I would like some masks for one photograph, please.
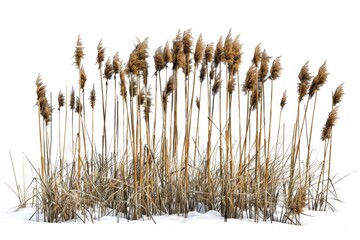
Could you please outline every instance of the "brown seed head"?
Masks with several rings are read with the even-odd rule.
[[[282,69],[281,63],[280,60],[280,56],[276,58],[275,59],[272,64],[270,71],[270,78],[271,80],[275,80],[280,77]]]
[[[212,61],[214,52],[214,44],[212,43],[208,44],[207,43],[205,50],[205,57],[206,63],[210,63]]]
[[[74,62],[78,69],[79,67],[80,69],[81,64],[81,60],[84,58],[84,54],[83,50],[84,48],[79,34],[78,37],[77,42],[75,48],[76,48],[74,54],[75,62]]]
[[[205,44],[204,43],[202,38],[202,34],[201,33],[196,43],[194,55],[194,63],[196,67],[197,67],[200,62],[202,59],[204,55]]]
[[[338,118],[338,107],[335,107],[329,114],[326,122],[322,130],[321,138],[323,141],[327,139],[331,138],[332,134],[332,129],[335,125]]]
[[[218,41],[216,45],[215,51],[214,58],[215,67],[218,67],[219,64],[221,64],[221,62],[225,62],[224,48],[223,43],[222,36],[221,36]]]
[[[104,77],[108,80],[110,80],[112,77],[114,73],[114,71],[112,63],[110,58],[110,56],[105,64],[104,75]]]
[[[255,87],[257,79],[256,78],[257,72],[256,68],[254,64],[252,64],[249,68],[246,75],[245,81],[242,87],[242,91],[246,94],[253,90]]]
[[[146,95],[145,90],[145,88],[142,88],[139,93],[137,97],[138,97],[138,103],[139,105],[143,105],[145,101],[145,93]]]
[[[260,67],[259,66],[261,59],[261,49],[260,42],[256,47],[254,53],[252,61],[253,65],[254,63],[256,67]]]
[[[114,55],[113,59],[113,63],[112,63],[114,74],[119,74],[121,69],[121,62],[119,57],[119,53],[118,52]]]
[[[209,76],[211,81],[214,79],[215,75],[215,66],[214,61],[211,65],[210,72],[209,71]]]
[[[238,35],[233,41],[233,45],[234,59],[233,70],[232,68],[233,74],[235,74],[237,73],[239,68],[242,61],[242,54],[241,50],[242,46],[240,43],[239,38],[240,36]]]
[[[76,100],[75,112],[79,114],[81,114],[82,110],[82,103],[80,101],[79,97],[77,97]]]
[[[265,49],[264,49],[263,53],[262,51],[261,62],[259,72],[259,80],[260,82],[264,82],[269,72],[269,64],[270,56],[268,56],[268,55]]]
[[[229,94],[232,94],[235,89],[235,81],[234,77],[231,77],[227,82],[227,90]]]
[[[169,42],[167,41],[164,48],[163,55],[164,60],[166,65],[171,62],[172,62],[172,55],[171,51],[172,52],[169,45]]]
[[[102,39],[101,39],[98,44],[97,49],[98,50],[96,64],[98,64],[99,69],[101,69],[102,65],[103,61],[104,63],[105,55],[105,48],[103,46]]]
[[[309,91],[309,98],[312,98],[316,92],[320,90],[320,89],[327,81],[327,77],[329,73],[327,71],[326,62],[326,60],[320,68],[319,67],[318,73],[314,78],[310,86]]]
[[[193,43],[193,39],[191,31],[191,29],[184,31],[183,36],[183,51],[186,56],[189,56],[191,53]]]
[[[60,112],[60,108],[64,106],[65,104],[65,99],[64,95],[61,91],[60,89],[58,96],[58,109]]]
[[[229,67],[233,67],[232,66],[234,62],[233,42],[231,35],[231,28],[225,40],[224,47],[224,53],[225,59]]]
[[[301,69],[300,73],[299,73],[298,77],[300,81],[301,82],[305,82],[309,83],[312,77],[310,74],[309,67],[309,61],[307,61],[303,66]]]
[[[287,97],[286,90],[285,90],[281,99],[280,104],[282,110],[287,103]]]
[[[70,103],[69,105],[71,110],[74,110],[75,108],[75,92],[73,86],[70,93]]]
[[[53,110],[51,106],[49,105],[48,100],[46,97],[41,97],[41,99],[39,101],[40,107],[41,105],[41,109],[40,113],[44,120],[47,126],[51,121],[52,119],[52,112]]]
[[[80,79],[79,84],[80,82],[80,87],[84,92],[84,87],[87,80],[87,76],[86,74],[83,66],[81,66],[80,73]]]
[[[151,111],[151,107],[153,106],[152,102],[151,93],[150,89],[147,89],[146,92],[146,97],[143,104],[144,118],[146,122],[149,122],[149,116]]]
[[[164,55],[163,51],[161,47],[160,47],[155,51],[155,55],[153,57],[155,65],[156,74],[161,71],[161,70],[165,68],[166,64],[164,59]]]
[[[196,97],[196,105],[199,110],[200,108],[200,101],[199,97]]]
[[[137,90],[138,88],[136,79],[134,77],[130,80],[129,89],[129,93],[131,98],[136,96],[137,94]]]
[[[221,77],[221,73],[218,73],[214,82],[212,89],[212,93],[214,96],[218,93],[221,88],[221,84],[222,82]]]
[[[205,79],[206,75],[207,65],[205,59],[203,59],[203,60],[200,71],[199,80],[200,78],[200,83],[202,83]]]
[[[127,96],[126,83],[125,76],[125,72],[124,70],[120,70],[120,92],[121,96],[125,98],[125,100]]]
[[[184,57],[185,57],[183,49],[184,49],[183,39],[181,37],[180,30],[173,41],[172,58],[173,65],[173,69],[176,70],[184,67],[184,63],[185,61]]]
[[[94,108],[96,100],[96,95],[95,86],[93,83],[93,87],[91,91],[90,92],[89,101],[90,99],[90,104],[91,108]]]
[[[46,93],[46,85],[43,85],[42,78],[40,74],[38,74],[38,76],[35,83],[36,83],[36,88],[37,100],[38,100],[43,97],[45,97]]]
[[[344,84],[343,83],[337,87],[333,95],[332,99],[332,103],[333,107],[340,103],[342,99],[344,94],[343,87]]]

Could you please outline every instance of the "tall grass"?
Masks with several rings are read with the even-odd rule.
[[[343,85],[339,86],[333,94],[331,111],[320,138],[324,141],[324,156],[319,166],[311,157],[318,92],[327,81],[328,72],[325,63],[320,67],[317,75],[311,78],[308,61],[301,69],[299,75],[297,108],[293,111],[285,109],[288,95],[276,96],[275,88],[283,70],[280,57],[274,58],[270,67],[271,56],[257,44],[244,80],[241,80],[242,48],[239,36],[233,38],[230,30],[224,40],[221,36],[216,45],[204,41],[201,33],[194,46],[191,30],[177,33],[170,48],[169,42],[155,50],[152,64],[149,59],[148,39],[138,40],[126,63],[121,64],[119,52],[105,62],[105,49],[101,40],[97,47],[97,64],[100,80],[94,83],[90,91],[85,91],[87,78],[83,65],[85,55],[82,40],[78,37],[74,52],[75,65],[78,70],[78,92],[77,97],[73,86],[69,95],[60,92],[58,96],[58,136],[53,138],[49,124],[56,120],[40,74],[36,81],[36,88],[38,113],[39,149],[40,168],[32,197],[37,200],[37,215],[43,212],[45,221],[56,222],[72,219],[91,220],[110,214],[129,219],[136,219],[161,214],[182,214],[186,217],[189,211],[206,211],[212,209],[220,212],[225,221],[229,218],[250,218],[256,221],[277,221],[300,224],[300,215],[307,205],[315,210],[325,210],[332,207],[328,200],[336,195],[331,177],[332,130],[338,117],[338,105],[343,95]],[[282,126],[282,115],[295,113],[295,121]],[[52,142],[57,140],[59,156],[51,155]],[[291,129],[291,142],[285,142],[285,127]],[[71,124],[71,138],[66,135],[67,124]],[[97,112],[102,113],[102,123],[96,121]],[[78,115],[78,124],[74,126],[74,110]],[[68,101],[72,119],[67,118]],[[101,136],[101,142],[96,140],[97,131]],[[60,111],[66,105],[65,116]],[[88,105],[84,100],[86,95],[90,101]],[[90,106],[91,114],[84,114]],[[99,88],[101,96],[96,95]],[[307,96],[305,105],[302,100]],[[280,104],[274,104],[279,98]],[[277,115],[276,106],[280,107]],[[278,125],[272,122],[277,119]]]

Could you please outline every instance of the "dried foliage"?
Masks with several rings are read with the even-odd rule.
[[[97,47],[96,63],[100,73],[101,96],[97,98],[95,84],[85,92],[87,77],[83,68],[84,48],[79,35],[74,56],[76,66],[79,70],[79,96],[71,89],[69,99],[71,114],[71,136],[66,136],[67,118],[60,113],[60,108],[65,106],[65,97],[60,91],[58,95],[59,120],[66,125],[58,124],[59,130],[59,156],[51,155],[52,138],[51,125],[53,108],[47,98],[46,88],[40,75],[36,78],[36,93],[38,110],[41,171],[34,187],[33,196],[37,213],[44,212],[44,221],[59,222],[73,219],[90,220],[113,214],[120,218],[136,219],[157,214],[182,214],[186,217],[189,211],[217,210],[225,219],[250,217],[256,221],[278,221],[300,225],[300,216],[307,206],[315,210],[325,210],[329,199],[337,195],[329,190],[332,186],[330,174],[332,131],[338,118],[338,106],[344,95],[343,84],[338,86],[332,96],[332,109],[322,130],[321,138],[324,142],[324,157],[320,167],[310,157],[313,122],[308,122],[310,113],[308,105],[312,98],[327,81],[328,73],[325,61],[314,78],[310,75],[309,62],[305,63],[299,74],[297,115],[294,124],[290,123],[293,133],[290,143],[286,142],[281,117],[288,98],[285,90],[281,96],[277,137],[273,136],[273,100],[280,96],[273,95],[273,87],[283,72],[280,57],[273,59],[271,67],[269,54],[257,44],[244,80],[238,73],[243,60],[239,35],[234,38],[230,29],[224,41],[221,36],[216,44],[205,44],[201,33],[194,47],[191,29],[177,33],[170,49],[169,42],[155,50],[153,57],[155,71],[149,67],[148,39],[138,40],[126,63],[122,64],[118,52],[105,62],[105,49],[101,40]],[[93,118],[102,110],[103,126],[97,127]],[[91,128],[87,125],[89,116],[85,116],[85,108],[91,107]],[[95,142],[95,131],[101,131],[101,142]],[[78,126],[74,126],[74,111],[79,114]],[[308,93],[308,100],[304,108],[299,104]],[[298,161],[308,154],[305,168]],[[156,79],[155,94],[150,90],[154,83],[150,79]],[[207,123],[207,134],[199,133]],[[114,89],[114,96],[108,98],[109,89]],[[159,111],[161,115],[160,123],[156,121],[156,115]],[[223,80],[226,85],[226,91],[221,91]],[[89,101],[89,105],[83,103],[86,96]],[[313,115],[314,120],[316,104],[314,100]],[[288,152],[284,150],[287,145],[292,146]],[[107,84],[114,77],[114,85]],[[96,101],[100,101],[100,107],[95,107]],[[193,116],[197,112],[196,124]],[[199,90],[196,99],[194,91]],[[194,71],[193,79],[189,74]],[[194,102],[197,108],[193,109]]]

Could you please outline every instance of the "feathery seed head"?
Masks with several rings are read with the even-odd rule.
[[[104,75],[104,77],[108,80],[110,80],[112,77],[114,73],[113,66],[110,58],[110,56],[105,64]]]
[[[281,99],[280,104],[282,110],[287,103],[287,97],[286,90],[285,90]]]
[[[233,42],[231,35],[231,28],[225,40],[224,47],[224,53],[225,59],[228,65],[228,66],[232,66],[234,62]]]
[[[121,69],[121,62],[119,57],[119,53],[118,52],[114,55],[113,59],[113,63],[112,63],[114,74],[119,74]]]
[[[83,66],[81,66],[80,71],[80,83],[79,81],[80,85],[80,87],[84,92],[84,87],[87,80],[87,76],[86,74]]]
[[[101,39],[98,44],[97,49],[98,50],[96,64],[98,64],[99,69],[101,69],[103,61],[104,61],[105,57],[105,48],[103,46],[102,39]]]
[[[91,91],[90,92],[89,101],[90,99],[90,104],[91,108],[94,108],[96,100],[96,95],[95,86],[93,83],[93,87]]]
[[[275,59],[272,64],[270,71],[270,78],[271,80],[275,80],[280,77],[282,69],[281,63],[280,60],[280,56],[276,58]]]
[[[239,68],[242,61],[242,54],[241,50],[242,46],[240,43],[239,39],[239,35],[233,40],[233,44],[234,60],[233,68],[232,70],[233,74],[235,74],[237,73]]]
[[[202,59],[204,55],[205,44],[204,43],[202,38],[202,34],[201,33],[196,43],[194,55],[194,63],[196,67],[197,67],[200,62]]]
[[[80,101],[79,97],[77,97],[76,100],[75,112],[81,115],[82,109],[82,103]]]
[[[74,54],[75,62],[74,62],[77,68],[80,68],[81,64],[81,60],[84,58],[84,54],[83,50],[84,48],[81,40],[80,35],[78,35],[77,44],[76,42],[75,50]]]
[[[191,29],[184,31],[183,36],[183,51],[186,56],[189,56],[191,52],[192,48],[191,50],[193,43],[193,39],[191,31]]]
[[[222,82],[221,77],[221,73],[218,73],[214,82],[212,89],[212,93],[214,96],[218,93],[221,88],[221,84]]]
[[[58,109],[60,112],[60,108],[64,106],[65,104],[65,99],[64,95],[61,91],[60,89],[58,96]]]
[[[256,78],[257,72],[256,68],[254,64],[252,64],[249,68],[247,72],[246,76],[242,89],[242,91],[246,94],[253,90],[255,87],[257,79]]]
[[[332,131],[333,125],[334,127],[338,118],[338,107],[335,107],[329,114],[326,122],[322,130],[321,139],[321,140],[325,141],[324,140],[331,138],[332,134]]]
[[[256,46],[253,57],[252,62],[256,67],[260,67],[259,66],[261,59],[261,47],[260,43]]]
[[[332,105],[335,106],[340,103],[342,99],[344,94],[343,87],[344,84],[343,83],[337,87],[333,95],[332,100]]]
[[[156,74],[161,71],[161,70],[165,68],[166,64],[165,60],[164,59],[164,55],[163,51],[161,47],[160,47],[155,51],[155,55],[153,56],[155,65]]]
[[[168,40],[165,45],[163,53],[163,57],[165,62],[165,66],[166,65],[171,62],[172,62],[172,55],[171,51],[172,52],[169,45],[169,44]]]
[[[223,43],[222,36],[221,36],[218,41],[216,45],[214,56],[214,60],[215,66],[216,67],[220,64],[222,63],[220,62],[225,62],[224,49]]]
[[[75,92],[73,86],[70,92],[70,103],[69,105],[71,110],[74,110],[75,108]]]
[[[264,49],[262,53],[260,66],[259,73],[259,80],[260,82],[264,82],[268,74],[269,70],[269,64],[270,56],[268,56],[268,55],[265,49]]]
[[[214,52],[214,44],[212,43],[208,44],[207,43],[205,50],[205,57],[206,63],[208,63],[212,61]]]
[[[327,71],[326,62],[326,60],[320,68],[319,67],[318,73],[314,78],[310,86],[309,91],[309,98],[312,98],[316,92],[320,90],[320,89],[327,81],[327,77],[329,73]]]

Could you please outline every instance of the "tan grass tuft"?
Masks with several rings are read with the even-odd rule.
[[[212,43],[208,44],[207,43],[205,50],[205,59],[207,63],[210,63],[212,61],[214,54],[214,44]]]
[[[220,37],[216,45],[214,56],[214,60],[215,66],[216,68],[220,63],[225,61],[224,50],[223,42],[222,37]]]
[[[155,51],[155,55],[153,57],[155,65],[155,70],[156,72],[160,72],[161,70],[165,68],[166,64],[164,57],[164,53],[161,47],[160,47]]]
[[[137,82],[135,78],[133,78],[130,80],[129,89],[129,93],[131,98],[136,96],[138,87]]]
[[[307,61],[303,66],[301,69],[299,75],[298,73],[298,77],[300,81],[298,84],[299,102],[301,102],[305,95],[309,93],[308,92],[310,81],[312,77],[310,74],[309,69],[309,65],[308,67],[309,61]]]
[[[180,30],[173,41],[172,58],[173,65],[173,69],[177,69],[176,70],[184,67],[185,62],[184,55],[184,46],[183,41],[181,37]]]
[[[119,74],[121,69],[121,62],[119,57],[119,53],[118,52],[114,55],[113,59],[113,63],[112,63],[114,74]]]
[[[321,140],[325,141],[324,140],[331,138],[332,129],[335,124],[336,124],[336,120],[338,119],[338,115],[337,110],[338,112],[338,107],[335,107],[329,114],[326,122],[322,130],[321,139]]]
[[[272,64],[272,66],[270,70],[270,78],[271,80],[275,80],[280,77],[282,69],[281,63],[280,60],[281,57],[280,56],[276,58],[275,59]]]
[[[264,50],[262,53],[260,66],[259,73],[259,81],[261,82],[265,81],[266,78],[269,72],[269,65],[270,55],[269,57],[265,49]]]
[[[213,80],[215,76],[215,64],[213,63],[212,62],[209,75],[211,81],[212,80]]]
[[[193,42],[193,38],[192,36],[191,29],[184,31],[183,36],[183,40],[182,38],[183,44],[183,51],[185,55],[189,56],[191,54]]]
[[[235,74],[238,70],[242,61],[242,54],[241,50],[242,46],[239,39],[240,36],[238,35],[233,41],[233,45],[234,59],[233,70],[233,74]]]
[[[46,93],[46,85],[43,84],[41,75],[39,73],[38,76],[36,80],[36,84],[37,88],[36,87],[37,100],[38,100],[43,97],[45,97]]]
[[[69,105],[71,110],[74,110],[75,108],[75,92],[73,86],[70,92],[70,103]]]
[[[319,67],[318,73],[314,78],[310,86],[309,91],[309,97],[312,98],[316,92],[320,90],[320,89],[327,81],[328,74],[326,64],[326,60],[320,68]]]
[[[80,88],[84,91],[85,84],[87,80],[87,76],[86,74],[83,66],[81,66],[80,71]]]
[[[212,94],[215,95],[217,94],[221,87],[222,80],[221,79],[221,73],[218,73],[218,74],[214,82],[212,89]]]
[[[229,66],[232,66],[234,63],[234,59],[233,44],[233,40],[231,34],[231,28],[225,40],[224,47],[224,56],[226,61]]]
[[[196,97],[196,105],[199,110],[200,108],[200,101],[199,97]]]
[[[195,66],[199,66],[198,65],[203,58],[204,54],[205,45],[202,38],[202,34],[201,33],[196,43],[194,55],[194,60]]]
[[[112,63],[110,57],[109,57],[105,64],[104,75],[104,77],[108,80],[110,80],[112,77],[114,73],[114,71]]]
[[[97,55],[97,59],[96,64],[98,64],[99,68],[99,70],[102,66],[103,61],[104,63],[105,55],[105,48],[103,46],[102,39],[101,39],[98,44],[97,48],[98,52]]]
[[[200,72],[199,78],[201,83],[205,80],[206,76],[207,66],[205,59],[204,59],[201,67]]]
[[[80,68],[81,64],[81,60],[84,58],[84,54],[83,50],[84,48],[79,34],[78,37],[77,42],[75,48],[76,48],[74,54],[75,62],[75,66],[76,64],[77,68]]]
[[[333,95],[332,100],[332,105],[335,106],[341,102],[344,94],[343,87],[344,84],[343,83],[337,87]]]
[[[82,110],[82,104],[78,96],[76,99],[75,112],[79,114],[81,114]]]
[[[93,87],[91,91],[90,92],[89,101],[90,99],[90,104],[91,108],[94,108],[96,100],[96,97],[95,84],[93,84]]]
[[[166,65],[171,62],[172,62],[172,55],[171,50],[169,44],[169,42],[167,41],[164,48],[163,53],[163,57],[165,62],[165,66]]]
[[[245,81],[242,87],[242,91],[245,93],[247,93],[253,90],[255,87],[257,79],[256,78],[257,73],[255,65],[254,64],[249,67],[249,68],[246,75]]]
[[[256,67],[260,67],[259,66],[261,59],[261,47],[260,42],[256,47],[254,51],[253,60],[252,58],[252,62]]]
[[[60,91],[59,90],[58,99],[58,110],[61,110],[59,109],[65,105],[65,99],[64,94]]]
[[[120,70],[120,92],[121,96],[125,98],[126,100],[127,92],[126,87],[125,72],[124,70]]]
[[[282,110],[287,103],[287,97],[286,90],[285,90],[281,99],[280,104]]]

